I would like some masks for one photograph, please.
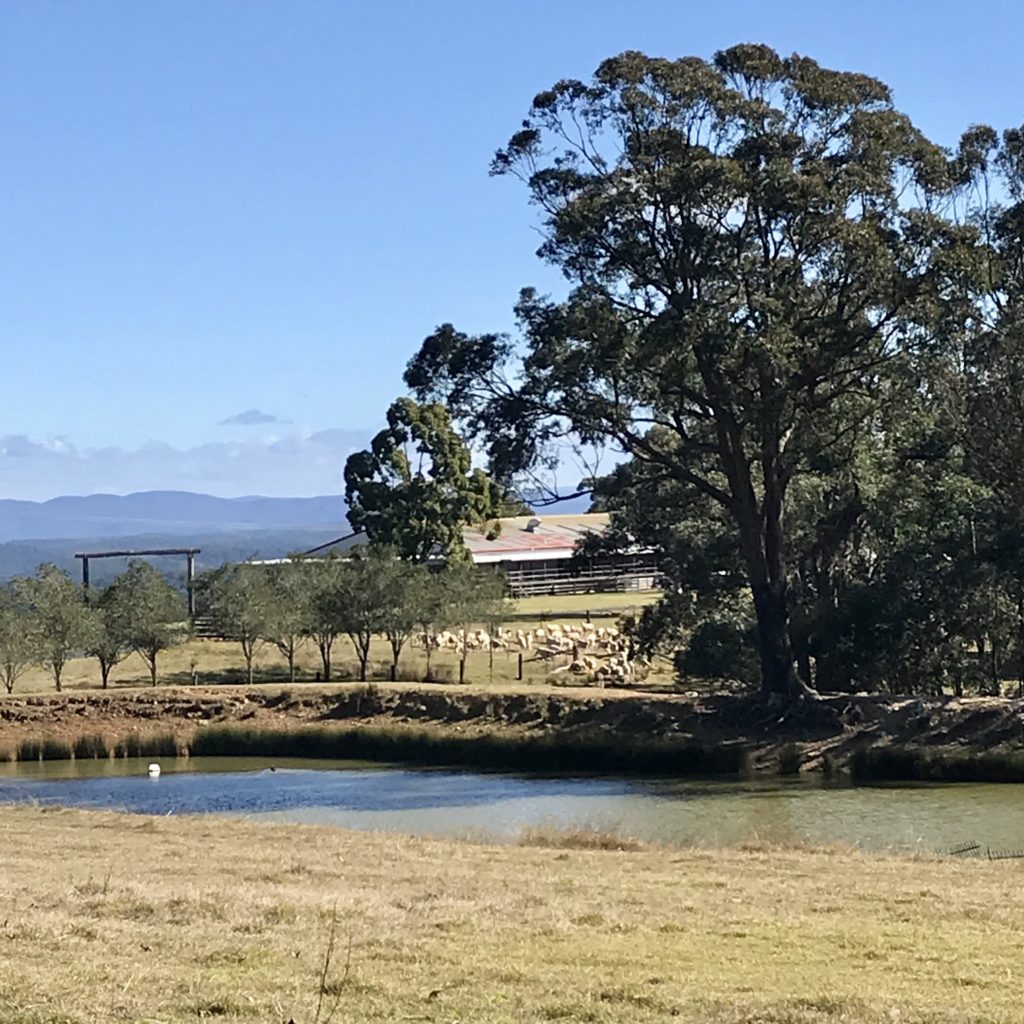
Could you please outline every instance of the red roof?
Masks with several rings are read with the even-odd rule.
[[[610,519],[607,513],[591,513],[579,515],[524,516],[499,519],[500,531],[494,540],[487,540],[486,531],[476,528],[466,528],[463,534],[465,544],[476,562],[484,562],[526,560],[542,557],[569,558],[583,537],[606,530]]]

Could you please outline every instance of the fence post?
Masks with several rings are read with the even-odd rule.
[[[517,680],[522,682],[523,678],[523,656],[522,652],[518,652],[518,663]]]
[[[465,658],[463,657],[459,662],[459,682],[460,684],[464,682],[465,670]]]

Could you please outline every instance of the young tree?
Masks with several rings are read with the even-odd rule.
[[[443,400],[471,437],[486,438],[492,475],[502,481],[551,457],[551,442],[571,434],[583,442],[605,442],[720,506],[732,526],[755,611],[763,693],[791,695],[807,692],[796,671],[789,626],[792,597],[786,510],[792,481],[838,451],[851,435],[870,430],[873,416],[903,387],[912,387],[912,362],[919,347],[936,339],[925,327],[943,260],[977,235],[941,216],[954,177],[945,156],[893,107],[888,87],[865,75],[832,71],[800,56],[783,58],[766,46],[742,45],[705,59],[662,60],[630,52],[603,62],[591,83],[564,80],[536,97],[523,127],[494,159],[493,172],[521,177],[545,220],[541,256],[562,270],[572,287],[564,302],[551,302],[526,289],[517,307],[524,348],[499,335],[466,336],[447,324],[425,341],[405,377],[420,402]]]
[[[32,663],[35,651],[29,632],[30,609],[25,598],[24,580],[14,579],[0,586],[0,676],[7,693],[12,693],[16,682]]]
[[[345,631],[345,605],[349,595],[347,563],[338,557],[303,560],[298,566],[307,576],[309,591],[309,599],[305,609],[304,634],[312,639],[321,657],[323,682],[331,681],[333,644],[340,633]]]
[[[39,566],[35,576],[24,580],[24,593],[31,612],[31,637],[37,653],[37,659],[47,665],[53,677],[56,690],[60,693],[63,671],[68,659],[85,647],[89,638],[89,617],[82,590],[72,579],[70,574],[54,565],[47,563]]]
[[[417,630],[420,613],[420,603],[424,596],[431,571],[426,566],[410,562],[402,562],[386,551],[371,552],[370,558],[378,580],[381,602],[380,615],[381,631],[387,639],[392,652],[391,680],[396,682],[400,656],[404,647]]]
[[[481,469],[472,469],[470,451],[453,428],[447,410],[439,404],[419,405],[406,397],[393,402],[387,413],[388,426],[373,439],[370,449],[349,456],[345,469],[348,518],[354,529],[365,532],[373,545],[393,550],[401,559],[423,562],[430,558],[463,559],[467,556],[462,536],[463,526],[484,524],[505,513],[506,495]]]
[[[414,602],[415,626],[424,646],[426,665],[425,677],[428,682],[433,680],[431,662],[433,651],[433,640],[438,633],[452,623],[452,611],[448,601],[446,574],[453,569],[449,566],[442,569],[429,569],[420,576]]]
[[[265,567],[234,563],[225,565],[210,573],[201,583],[210,616],[221,635],[237,641],[241,647],[246,666],[247,683],[253,684],[253,663],[255,655],[265,641],[270,623],[270,610],[273,599],[269,587]]]
[[[119,575],[111,585],[112,595],[110,599],[116,606],[116,614],[124,624],[127,645],[142,657],[150,670],[151,684],[155,686],[158,680],[158,655],[181,641],[186,633],[187,609],[183,595],[173,587],[161,573],[150,564],[142,561],[133,561],[124,573]]]
[[[478,620],[483,623],[490,639],[488,649],[488,669],[489,681],[493,682],[495,641],[500,630],[508,619],[512,610],[512,603],[504,597],[507,589],[505,580],[500,576],[496,576],[489,580],[485,578],[491,574],[485,569],[479,574],[485,577],[484,583],[485,589]]]
[[[265,624],[265,638],[272,643],[287,661],[290,682],[296,682],[296,656],[305,638],[304,629],[310,617],[311,575],[303,562],[288,561],[266,567],[266,585],[268,596]]]
[[[461,632],[462,638],[461,661],[465,662],[468,655],[468,630],[471,625],[495,620],[504,616],[504,599],[505,585],[502,576],[486,571],[482,571],[470,565],[459,564],[447,567],[439,576],[446,615],[450,624]]]
[[[372,641],[375,635],[383,634],[389,625],[396,634],[402,629],[401,597],[397,593],[401,564],[384,549],[376,549],[365,552],[358,551],[344,563],[340,592],[340,629],[347,634],[354,648],[359,665],[359,680],[366,681]]]
[[[128,623],[124,608],[117,598],[116,587],[109,586],[89,603],[89,622],[87,632],[86,652],[97,659],[100,667],[102,688],[108,689],[110,672],[127,654],[130,648],[129,641]]]

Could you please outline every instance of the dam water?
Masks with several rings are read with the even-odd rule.
[[[804,779],[728,781],[531,776],[398,767],[360,762],[276,761],[247,758],[160,759],[161,775],[152,779],[146,771],[151,758],[0,764],[0,802],[110,809],[143,814],[218,814],[281,822],[309,823],[430,835],[512,840],[531,828],[590,828],[608,830],[655,843],[713,846],[749,841],[852,844],[867,849],[947,851],[970,843],[996,856],[1024,851],[1024,785],[971,784],[861,787],[827,785]]]

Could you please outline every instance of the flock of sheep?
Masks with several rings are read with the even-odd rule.
[[[545,660],[553,663],[567,659],[551,669],[550,675],[570,674],[584,677],[600,685],[633,681],[646,666],[645,660],[636,656],[631,642],[616,627],[598,626],[588,622],[580,624],[549,624],[526,630],[498,627],[493,634],[482,628],[460,631],[445,631],[417,638],[419,645],[463,655],[473,651],[515,651],[533,656],[533,660]]]

